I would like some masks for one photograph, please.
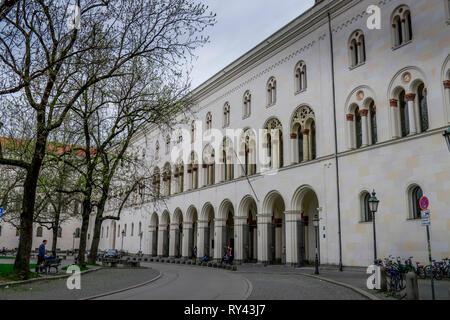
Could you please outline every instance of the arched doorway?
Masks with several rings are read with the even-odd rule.
[[[204,221],[207,223],[204,229],[204,255],[210,258],[210,259],[214,257],[215,247],[214,234],[215,236],[215,215],[213,206],[208,202],[204,207],[202,216]]]
[[[270,220],[267,238],[268,248],[268,262],[274,264],[286,264],[286,230],[285,207],[285,203],[281,195],[276,190],[267,195],[263,205],[264,211],[271,216],[271,220]]]
[[[168,257],[169,255],[169,251],[170,235],[169,230],[170,232],[170,216],[168,211],[164,211],[161,217],[161,223],[159,233],[160,239],[158,242],[162,243],[160,255],[163,257]]]
[[[232,255],[234,258],[235,240],[234,234],[235,232],[234,227],[235,229],[234,209],[233,205],[231,201],[227,199],[222,202],[219,208],[219,213],[221,218],[225,220],[225,225],[222,232],[222,242],[217,244],[217,248],[220,252],[221,256],[226,252],[228,246],[230,246],[232,250]]]
[[[258,261],[257,245],[258,241],[257,236],[257,206],[255,201],[252,197],[248,195],[241,202],[239,209],[239,217],[245,217],[245,221],[243,227],[243,254],[242,259],[244,263],[253,263]]]
[[[150,247],[150,251],[152,256],[154,257],[158,255],[158,237],[159,221],[158,216],[156,212],[155,211],[152,215],[150,225],[150,242],[151,240]]]
[[[173,238],[174,242],[173,245],[174,246],[173,253],[174,257],[179,258],[181,257],[182,248],[183,230],[183,216],[181,211],[178,207],[174,212],[173,221],[175,225],[173,232],[174,232]]]
[[[186,256],[190,258],[193,258],[193,254],[194,250],[195,247],[198,255],[198,242],[197,244],[198,236],[198,216],[197,211],[195,207],[191,206],[187,211],[186,220],[186,222],[191,223],[191,227],[188,230],[187,239],[188,243],[187,248],[187,253],[186,253],[182,255]]]
[[[293,199],[292,206],[295,211],[299,216],[297,216],[296,235],[297,235],[296,240],[297,264],[302,265],[309,264],[313,262],[315,258],[316,236],[313,224],[313,219],[316,214],[320,220],[319,211],[319,203],[318,198],[314,190],[310,186],[305,186],[299,188],[294,195]],[[319,252],[318,256],[320,262],[320,246],[318,246]]]

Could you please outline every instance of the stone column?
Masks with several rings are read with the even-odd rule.
[[[361,117],[361,121],[362,139],[362,147],[368,146],[368,125],[367,121],[368,117],[368,110],[366,109],[362,109],[358,111]]]
[[[189,251],[193,249],[193,246],[191,249],[191,242],[193,229],[192,231],[192,223],[190,222],[184,222],[183,225],[183,231],[182,250],[182,254],[181,252],[182,257],[186,259],[192,255],[192,252]],[[198,255],[198,251],[197,249],[197,253]]]
[[[165,245],[166,247],[168,245],[167,240],[167,236],[166,236],[168,231],[167,229],[167,225],[163,225],[161,224],[159,225],[158,238],[158,248],[157,252],[159,257],[163,257],[165,253],[164,251]]]
[[[269,243],[268,243],[270,239],[269,234],[271,231],[272,222],[271,220],[272,214],[257,214],[258,234],[258,263],[269,263],[270,261],[269,253],[271,250]]]
[[[408,102],[408,109],[409,123],[409,127],[410,131],[409,135],[413,135],[417,133],[416,123],[415,112],[415,100],[416,94],[412,93],[410,93],[405,96]]]
[[[290,138],[290,146],[291,160],[291,164],[294,164],[299,162],[298,155],[299,154],[298,147],[298,135],[295,133],[291,133]]]
[[[354,145],[353,141],[355,134],[353,127],[354,115],[352,114],[346,114],[347,131],[348,131],[347,141],[348,149],[350,150],[352,149]]]
[[[245,257],[244,256],[244,236],[245,238],[244,232],[244,228],[247,224],[246,217],[241,217],[235,216],[234,219],[234,231],[235,235],[234,236],[235,240],[234,245],[234,260],[238,263],[242,263]]]
[[[286,241],[286,264],[297,265],[298,261],[298,256],[297,225],[298,221],[301,219],[301,215],[300,211],[291,210],[285,211],[285,215]]]
[[[206,252],[207,252],[206,247],[207,246],[209,245],[208,240],[207,234],[208,230],[208,221],[200,220],[198,220],[197,249],[197,255],[198,259],[202,259]]]
[[[310,136],[309,137],[310,130],[308,129],[304,129],[303,131],[302,129],[304,148],[304,161],[308,161],[311,159],[311,155],[309,146],[309,142]]]
[[[396,99],[390,99],[391,115],[392,116],[391,129],[393,133],[393,138],[399,138],[401,135],[401,129],[399,113],[398,108],[398,100]]]
[[[214,221],[214,229],[215,227],[214,236],[214,259],[219,262],[221,261],[225,244],[224,239],[226,235],[226,219],[222,219],[216,218]]]
[[[170,232],[169,251],[169,257],[175,257],[176,253],[177,239],[178,241],[177,232],[179,237],[179,227],[178,223],[171,223],[170,226]]]

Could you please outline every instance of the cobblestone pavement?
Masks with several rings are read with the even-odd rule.
[[[365,272],[364,268],[344,268],[343,272],[338,271],[336,267],[327,266],[320,269],[320,276],[325,278],[344,283],[363,290],[382,299],[395,299],[386,294],[367,289],[366,283],[368,276]],[[313,275],[314,269],[310,267],[298,268],[287,266],[269,266],[265,267],[261,265],[242,265],[238,267],[238,271],[244,273],[260,273],[286,275],[295,274],[302,274]],[[449,300],[450,281],[446,280],[439,281],[434,281],[435,289],[435,295],[437,300]],[[423,300],[431,300],[431,285],[429,279],[425,280],[418,279],[420,299]]]
[[[67,278],[56,280],[42,281],[26,284],[14,286],[7,288],[0,288],[0,300],[71,300],[87,298],[96,295],[125,288],[151,280],[159,275],[159,271],[149,268],[130,269],[120,268],[107,268],[101,270],[81,275],[81,290],[68,290],[66,284]]]

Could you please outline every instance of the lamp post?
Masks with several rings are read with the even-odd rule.
[[[372,196],[370,197],[368,201],[369,203],[369,208],[372,214],[373,229],[374,243],[374,263],[376,266],[377,262],[377,256],[376,241],[376,237],[375,218],[375,213],[377,212],[379,201],[376,197],[376,194],[374,190],[373,191]]]
[[[318,234],[319,222],[319,218],[317,214],[315,214],[313,218],[313,225],[315,229],[315,269],[314,274],[319,274],[319,267],[318,248]]]
[[[123,242],[125,234],[125,230],[123,230],[122,233],[122,241],[121,250],[123,253]]]
[[[445,131],[444,131],[443,135],[445,138],[449,151],[450,153],[450,127]]]

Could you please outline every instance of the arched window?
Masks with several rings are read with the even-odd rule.
[[[420,205],[419,201],[422,196],[423,198],[423,193],[422,188],[416,185],[410,188],[410,193],[409,197],[410,205],[410,219],[420,219],[421,217],[421,212]]]
[[[274,118],[268,121],[263,129],[267,130],[266,137],[266,143],[267,157],[266,167],[273,169],[277,169],[283,166],[283,138],[282,140],[283,132],[281,123],[278,119]]]
[[[360,30],[356,30],[358,31],[353,32],[349,40],[349,59],[350,63],[349,63],[351,67],[356,67],[362,64],[366,61],[366,57],[365,38],[363,32]]]
[[[370,144],[376,144],[378,141],[377,129],[376,112],[376,107],[374,101],[372,100],[369,106],[370,130]]]
[[[174,177],[176,180],[176,185],[177,189],[175,191],[176,193],[180,193],[184,192],[184,164],[180,158],[177,162],[177,163],[175,166],[175,172]]]
[[[170,135],[167,135],[166,138],[166,148],[165,153],[168,154],[169,154],[170,150]]]
[[[107,226],[106,229],[106,238],[110,237],[109,236],[109,226]]]
[[[196,128],[195,127],[195,121],[192,121],[191,126],[191,143],[194,143],[195,141]]]
[[[123,232],[124,230],[123,235],[126,236],[127,234],[127,224],[125,224],[124,227]]]
[[[204,179],[203,184],[206,186],[213,185],[215,182],[215,152],[211,145],[207,145],[204,150],[203,153],[203,174]]]
[[[427,131],[429,128],[428,114],[427,101],[427,91],[423,83],[418,86],[417,93],[419,117],[420,131],[423,132]]]
[[[311,160],[312,160],[316,159],[317,155],[316,146],[316,130],[315,121],[312,121],[310,125],[310,129],[311,133],[310,137],[311,141],[310,140],[311,152],[310,150],[311,156]]]
[[[76,228],[75,233],[75,238],[80,238],[81,234],[81,232],[80,228]]]
[[[372,221],[372,213],[370,212],[369,201],[369,200],[371,196],[369,192],[364,192],[361,196],[361,221],[364,222],[368,222]]]
[[[37,226],[36,237],[42,237],[43,231],[42,227],[40,225],[38,228]]]
[[[166,197],[171,195],[171,177],[172,175],[170,165],[169,163],[166,163],[164,167],[163,177],[164,187],[164,196],[166,196]]]
[[[355,135],[356,149],[361,148],[362,144],[362,130],[361,117],[359,107],[356,107],[354,112],[355,122]]]
[[[101,230],[101,238],[105,237],[104,236],[104,227],[102,227]]]
[[[130,236],[133,236],[134,234],[134,223],[132,223],[131,226],[131,232]]]
[[[255,132],[251,129],[248,128],[244,130],[243,134],[240,139],[240,146],[239,148],[240,160],[239,160],[242,165],[240,168],[240,175],[243,176],[247,175],[250,176],[256,174],[256,150],[255,146],[256,146]]]
[[[271,106],[275,104],[276,102],[276,81],[274,77],[272,77],[268,80],[266,88],[267,90],[267,106]]]
[[[251,112],[251,95],[250,91],[247,90],[244,94],[243,99],[243,117],[244,119],[250,116]]]
[[[155,159],[159,159],[159,152],[160,148],[159,141],[156,141],[155,152]]]
[[[398,101],[399,107],[400,119],[401,137],[405,137],[406,136],[410,133],[409,122],[409,115],[407,105],[407,103],[404,90],[402,90],[399,95],[399,99]]]
[[[206,129],[209,130],[212,128],[212,116],[211,112],[208,112],[206,116]]]
[[[229,127],[230,125],[230,106],[228,102],[224,104],[223,111],[223,127]]]
[[[141,234],[142,230],[142,225],[140,221],[139,224],[139,230],[138,228],[139,232],[139,236]]]
[[[197,189],[198,187],[198,178],[199,174],[198,169],[198,163],[196,155],[193,151],[190,156],[190,162],[188,165],[189,188],[192,189]]]
[[[411,41],[413,37],[413,30],[412,25],[411,12],[407,5],[402,5],[396,9],[393,13],[391,21],[392,27],[392,31],[393,47],[395,48]]]
[[[61,238],[62,236],[62,229],[63,228],[59,227],[58,226],[57,237]]]
[[[295,69],[295,92],[298,93],[302,92],[302,91],[306,90],[307,86],[307,74],[306,65],[304,61],[301,61],[296,64]]]
[[[303,161],[309,161],[316,158],[316,138],[315,115],[313,111],[310,107],[304,105],[297,108],[292,118],[290,135],[291,143],[290,149],[292,153],[291,156],[291,163],[299,163]]]
[[[161,181],[160,175],[160,171],[158,167],[157,166],[154,170],[153,177],[153,183],[152,181],[153,186],[154,194],[157,199],[160,195],[160,179]]]
[[[120,231],[120,226],[119,224],[117,231],[117,237],[120,237],[120,235],[121,229]]]

